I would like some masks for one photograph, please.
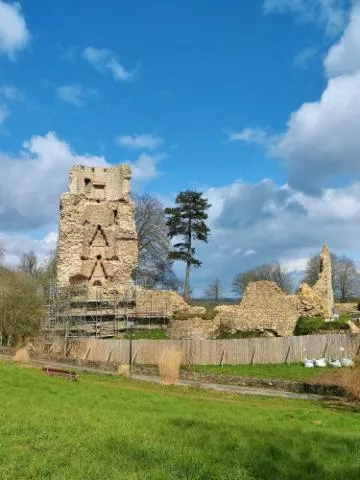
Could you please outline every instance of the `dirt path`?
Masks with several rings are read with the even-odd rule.
[[[221,392],[242,395],[253,395],[271,397],[279,397],[293,399],[302,399],[315,401],[324,399],[325,397],[321,395],[296,393],[279,390],[256,387],[251,387],[211,383],[192,380],[186,380],[180,379],[178,385],[186,387],[194,387]],[[35,367],[44,365],[55,368],[60,368],[97,374],[111,375],[116,376],[116,373],[90,367],[74,366],[74,365],[61,362],[51,362],[40,360],[32,359],[30,365]],[[130,377],[135,380],[150,382],[161,384],[160,377],[156,376],[134,374]],[[7,361],[14,361],[11,356],[0,354],[0,359]]]
[[[279,390],[254,387],[239,386],[231,385],[217,384],[205,382],[201,382],[192,380],[183,380],[179,380],[178,385],[188,387],[194,387],[221,392],[242,395],[252,395],[272,397],[278,397],[294,399],[319,400],[326,398],[324,396],[312,394],[305,394],[290,392]],[[156,383],[160,383],[160,377],[134,374],[130,377],[136,380],[145,381]]]

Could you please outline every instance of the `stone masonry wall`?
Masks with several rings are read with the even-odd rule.
[[[246,289],[242,302],[238,305],[228,306],[220,306],[215,309],[217,313],[216,320],[220,322],[223,327],[231,331],[270,331],[282,336],[292,334],[298,318],[296,303],[293,296],[287,295],[278,287],[276,283],[267,281],[259,281],[250,283]]]
[[[136,293],[136,308],[139,313],[145,313],[150,311],[154,312],[158,310],[160,315],[161,314],[168,317],[172,317],[175,312],[189,313],[189,315],[205,313],[206,309],[203,307],[191,307],[177,292],[164,290],[149,290],[141,288],[137,288]]]
[[[71,169],[69,191],[61,195],[60,208],[60,222],[59,243],[57,265],[58,284],[62,286],[73,285],[83,285],[89,287],[103,287],[105,291],[130,281],[137,259],[138,254],[134,204],[130,197],[130,185],[131,171],[129,165],[122,165],[110,168],[75,166]]]
[[[241,303],[236,305],[220,306],[216,308],[216,321],[220,321],[221,325],[231,331],[264,331],[268,330],[273,331],[282,336],[292,334],[300,316],[322,316],[326,318],[331,318],[333,314],[334,303],[332,285],[331,258],[328,246],[324,245],[320,256],[321,260],[319,278],[315,285],[311,287],[305,283],[301,285],[299,293],[295,295],[286,295],[274,282],[263,281],[253,282],[248,285]]]
[[[320,272],[318,280],[312,288],[304,282],[301,286],[297,298],[298,303],[297,305],[299,316],[322,316],[326,318],[331,318],[333,315],[334,305],[334,301],[332,285],[332,272],[331,257],[328,246],[324,244],[320,257]]]

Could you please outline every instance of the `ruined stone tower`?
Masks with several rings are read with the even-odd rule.
[[[90,287],[103,287],[104,291],[110,291],[131,280],[132,274],[137,262],[137,237],[135,223],[134,204],[130,196],[131,171],[129,166],[124,164],[110,168],[79,166],[73,166],[70,173],[69,186],[69,192],[62,194],[60,202],[60,225],[57,270],[57,276],[58,284],[62,286],[73,285],[84,285]]]

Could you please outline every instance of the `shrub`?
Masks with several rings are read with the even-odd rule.
[[[347,323],[349,319],[347,316],[343,316],[336,320],[327,323],[323,317],[300,317],[295,328],[294,335],[305,335],[323,332],[324,331],[329,331],[348,330],[349,326]]]
[[[183,356],[183,352],[175,346],[171,346],[165,350],[160,360],[159,365],[159,370],[161,382],[166,385],[173,385],[178,382],[180,369],[181,364]]]
[[[10,346],[24,345],[26,339],[36,334],[40,326],[41,318],[43,314],[43,299],[38,286],[35,281],[23,273],[11,271],[0,267],[0,343]]]

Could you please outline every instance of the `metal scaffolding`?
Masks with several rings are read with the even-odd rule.
[[[97,338],[112,338],[120,336],[127,331],[130,321],[134,329],[145,330],[156,328],[165,328],[168,324],[167,308],[166,304],[161,304],[150,295],[138,303],[137,298],[139,290],[144,288],[131,282],[121,286],[121,289],[106,293],[101,286],[90,291],[87,287],[51,285],[48,289],[47,296],[46,313],[43,318],[41,328],[44,333],[51,336],[80,337],[89,336]]]

